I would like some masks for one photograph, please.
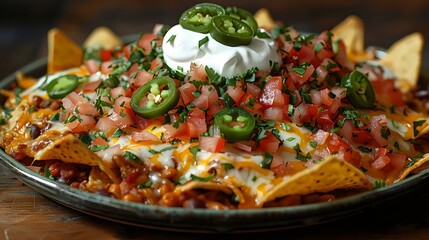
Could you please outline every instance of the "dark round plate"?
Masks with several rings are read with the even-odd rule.
[[[429,177],[429,169],[390,186],[329,202],[289,207],[282,207],[259,209],[233,210],[216,210],[172,208],[147,205],[122,201],[82,191],[54,181],[35,173],[18,162],[1,150],[0,155],[0,164],[10,171],[21,181],[43,195],[70,208],[101,218],[132,225],[160,229],[179,231],[206,232],[235,232],[264,231],[289,228],[305,227],[346,217],[357,214],[363,209],[410,192]],[[46,59],[41,59],[24,67],[19,71],[30,76],[44,76],[46,69]],[[16,80],[15,75],[11,74],[0,82],[0,88],[5,88]]]

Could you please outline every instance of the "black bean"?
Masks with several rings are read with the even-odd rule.
[[[34,139],[38,137],[41,133],[41,132],[38,126],[34,125],[35,124],[30,124],[29,129],[30,127],[30,134],[32,139]]]

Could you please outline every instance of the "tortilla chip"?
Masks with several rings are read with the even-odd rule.
[[[27,100],[23,99],[15,109],[11,112],[11,116],[7,122],[5,123],[7,124],[0,125],[0,147],[4,148],[6,147],[5,145],[4,138],[7,132],[13,130],[13,129],[21,118],[26,114],[28,115],[28,112],[30,108],[30,106]]]
[[[342,39],[346,47],[346,51],[347,55],[352,61],[357,62],[368,58],[368,54],[365,50],[364,35],[364,25],[362,20],[358,17],[354,15],[350,15],[341,22],[331,29],[330,32],[333,33],[333,40],[337,40]]]
[[[113,49],[117,46],[122,46],[123,44],[122,40],[108,28],[103,26],[101,26],[92,31],[91,33],[84,42],[83,46],[84,48],[93,47],[100,47],[100,48],[109,50]]]
[[[275,22],[270,13],[266,8],[260,8],[254,15],[254,17],[259,27],[269,29],[271,29],[277,26],[276,22]]]
[[[302,195],[319,192],[328,192],[339,189],[371,189],[372,185],[365,175],[358,169],[345,161],[331,156],[325,159],[311,168],[301,171],[288,178],[286,178],[265,194],[258,204],[262,205],[265,203],[284,196],[297,194]]]
[[[48,33],[48,74],[54,73],[60,71],[75,67],[79,67],[82,63],[83,53],[82,49],[74,42],[70,39],[58,28],[53,28]]]
[[[115,182],[120,182],[120,179],[117,173],[110,168],[106,167],[102,160],[82,142],[78,138],[72,134],[68,134],[56,140],[40,151],[35,155],[34,160],[48,160],[57,159],[67,163],[74,163],[87,165],[92,166],[98,166],[103,171]]]
[[[407,92],[413,88],[417,86],[418,81],[420,73],[421,64],[422,56],[422,51],[424,42],[423,35],[417,32],[408,35],[397,41],[388,48],[386,56],[380,60],[380,63],[390,68],[397,77],[398,79],[397,83],[399,89],[403,92]]]
[[[429,153],[423,155],[423,157],[417,160],[416,161],[413,165],[405,169],[399,178],[398,181],[404,180],[408,175],[412,174],[416,174],[424,170],[429,168]]]
[[[91,166],[98,166],[99,157],[96,155],[84,144],[76,137],[72,134],[67,134],[67,135],[54,141],[52,144],[50,144],[45,148],[37,153],[34,160],[43,160],[58,159],[68,163],[74,163],[83,164]]]
[[[217,182],[207,181],[209,182],[201,181],[190,181],[176,187],[175,191],[179,193],[181,192],[185,192],[194,189],[201,189],[210,190],[221,191],[227,194],[231,194],[233,193],[230,188]]]

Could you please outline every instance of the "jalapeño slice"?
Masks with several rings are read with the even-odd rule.
[[[251,43],[254,33],[253,29],[249,25],[242,21],[236,18],[229,16],[217,16],[212,19],[212,30],[209,32],[212,38],[221,43],[228,46],[232,46],[247,45]]]
[[[227,7],[225,11],[226,11],[226,14],[230,16],[238,19],[244,22],[250,26],[253,30],[255,35],[258,31],[258,24],[252,14],[246,10],[236,7]]]
[[[178,103],[180,94],[178,89],[175,84],[174,80],[169,77],[164,76],[156,78],[143,85],[132,95],[130,104],[135,113],[144,118],[148,119],[152,119],[157,118],[162,116],[175,107]]]
[[[75,75],[65,75],[57,78],[53,80],[46,86],[46,90],[48,95],[51,99],[58,99],[62,98],[66,96],[77,88],[79,84],[79,78]]]
[[[179,20],[179,24],[184,28],[193,31],[203,33],[207,33],[210,31],[212,18],[216,16],[224,15],[225,13],[224,8],[218,5],[210,3],[200,3],[185,11],[181,16]]]
[[[347,97],[353,106],[359,108],[370,108],[374,107],[375,101],[375,93],[370,81],[364,74],[355,70],[350,73],[342,77],[341,84],[342,87],[346,88]]]
[[[255,127],[255,119],[253,115],[247,111],[239,107],[233,107],[231,108],[225,108],[221,110],[215,114],[214,124],[218,126],[220,131],[224,138],[232,142],[247,140],[251,138],[253,131]]]

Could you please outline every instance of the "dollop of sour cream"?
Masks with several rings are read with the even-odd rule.
[[[281,64],[281,58],[277,47],[273,39],[269,38],[262,38],[254,37],[249,45],[244,45],[232,47],[222,44],[211,37],[210,34],[204,34],[188,30],[177,24],[169,30],[164,37],[162,46],[164,55],[164,59],[167,65],[173,70],[186,74],[190,69],[191,64],[207,66],[211,68],[220,75],[228,78],[236,76],[244,73],[251,68],[255,67],[267,73],[271,70],[272,64],[276,62]],[[209,40],[200,46],[200,41],[206,38]]]

